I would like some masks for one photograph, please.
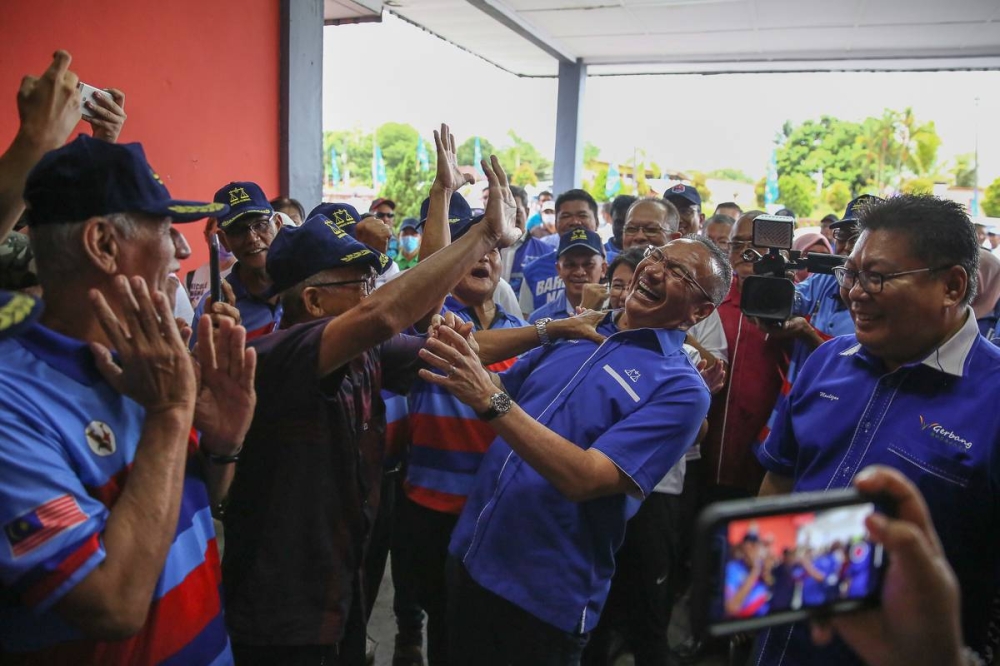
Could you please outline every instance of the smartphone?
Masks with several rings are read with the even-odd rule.
[[[812,616],[847,612],[878,605],[887,560],[881,545],[870,541],[864,519],[875,512],[895,517],[895,505],[888,497],[863,495],[852,489],[722,502],[708,506],[699,518],[695,547],[692,623],[697,635],[720,636],[799,621]]]
[[[220,271],[219,248],[219,242],[217,234],[212,234],[209,239],[210,287],[210,297],[213,303],[222,302],[221,276]]]
[[[97,92],[104,93],[99,89],[82,82],[79,82],[77,86],[81,94],[81,113],[84,118],[95,118],[94,114],[85,106],[85,102],[90,101],[96,105],[97,101],[94,96]]]

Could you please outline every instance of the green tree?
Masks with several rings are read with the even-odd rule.
[[[983,213],[988,216],[993,217],[1000,217],[1000,178],[996,178],[985,190],[984,195],[981,201],[981,206]]]
[[[703,203],[702,206],[703,209],[710,209],[710,203],[712,200],[712,193],[707,186],[706,180],[707,178],[706,174],[698,171],[691,172],[691,183],[696,189],[701,197]]]
[[[536,186],[539,179],[531,165],[527,163],[521,163],[515,170],[511,178],[511,184],[523,187],[529,185]]]
[[[583,164],[586,165],[598,159],[600,152],[600,148],[588,141],[585,143],[583,151]]]
[[[607,186],[608,166],[600,165],[594,173],[594,180],[583,182],[583,189],[587,191],[596,201],[601,202],[607,200],[606,190]]]
[[[815,183],[809,176],[799,173],[781,175],[778,180],[779,190],[779,200],[782,206],[791,209],[795,214],[797,218],[806,218],[810,217],[815,206]]]
[[[528,164],[540,178],[547,179],[551,177],[552,163],[532,144],[518,136],[512,129],[507,132],[507,141],[509,145],[501,149],[498,155],[504,165],[510,165],[511,170],[517,170],[523,164]]]
[[[785,139],[775,152],[779,176],[797,174],[810,178],[816,173],[823,172],[823,186],[828,186],[835,182],[844,182],[853,193],[868,185],[868,177],[861,159],[861,148],[857,142],[862,130],[859,124],[840,120],[829,116],[823,116],[818,120],[808,120],[798,127],[786,122],[783,130]]]
[[[469,138],[457,147],[456,154],[459,165],[468,166],[466,165],[478,166],[474,161],[474,150],[475,136]],[[488,161],[491,154],[497,154],[495,147],[489,141],[479,136],[482,158]]]
[[[933,194],[933,189],[934,183],[933,179],[925,177],[919,177],[906,180],[902,182],[900,189],[904,194]]]
[[[355,129],[324,132],[324,152],[323,156],[325,173],[330,173],[330,147],[335,148],[341,161],[340,168],[342,178],[347,178],[351,185],[372,186],[371,169],[373,141],[373,135],[356,128]]]
[[[418,131],[409,124],[390,122],[382,125],[376,131],[375,136],[381,149],[387,172],[397,167],[407,155],[415,156],[418,143]],[[435,145],[431,142],[431,148]],[[428,152],[433,152],[430,148]]]
[[[956,187],[975,187],[976,174],[974,160],[974,154],[970,153],[958,155],[954,158],[954,164],[950,171]]]
[[[707,178],[722,180],[726,180],[747,183],[754,183],[754,179],[741,170],[730,168],[723,168],[710,171],[706,174]]]
[[[823,191],[823,200],[838,216],[841,215],[852,198],[850,189],[845,183],[837,181],[833,183]]]
[[[418,217],[421,202],[425,195],[425,189],[424,175],[419,170],[414,149],[413,153],[405,154],[395,168],[387,170],[387,179],[379,191],[379,196],[389,198],[396,202],[396,222],[398,226],[405,217]]]
[[[754,189],[756,204],[759,209],[764,209],[766,204],[766,176],[758,180],[755,185]]]

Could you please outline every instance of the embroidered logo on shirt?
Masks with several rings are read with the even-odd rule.
[[[116,439],[114,434],[110,427],[106,423],[94,420],[85,428],[85,435],[88,445],[94,454],[101,456],[107,456],[113,454],[116,450]]]
[[[65,530],[86,521],[87,517],[81,510],[75,498],[67,494],[51,500],[16,518],[4,526],[4,533],[14,558],[18,558],[40,547]]]
[[[840,397],[824,392],[821,391],[819,395],[822,399],[823,398],[833,401],[838,401]]]
[[[635,369],[628,369],[624,372],[632,382],[635,383],[638,381],[641,376],[640,372]]]
[[[964,447],[967,450],[971,449],[973,444],[969,441],[952,431],[945,428],[938,422],[927,422],[922,415],[919,416],[921,427],[921,431],[929,431],[930,436],[951,445]]]

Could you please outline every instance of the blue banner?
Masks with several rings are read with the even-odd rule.
[[[765,206],[777,204],[779,196],[778,178],[776,158],[776,148],[773,148],[769,162],[765,187]]]
[[[482,160],[482,156],[480,140],[478,136],[474,139],[474,156],[473,158],[475,170],[481,175],[485,175],[481,165]]]
[[[617,195],[621,189],[621,179],[619,169],[615,163],[610,163],[607,174],[605,192],[605,196],[609,199]]]
[[[420,171],[425,172],[429,170],[429,156],[424,142],[422,137],[418,137],[417,157],[418,164]]]
[[[377,188],[386,182],[387,178],[385,164],[380,147],[373,143],[372,175],[373,187]]]
[[[338,160],[338,155],[336,149],[332,145],[330,149],[331,171],[331,186],[336,185],[341,179],[341,175]]]

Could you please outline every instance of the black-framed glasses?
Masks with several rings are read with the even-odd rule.
[[[741,254],[745,251],[754,247],[753,242],[749,240],[734,240],[726,242],[725,248],[720,243],[719,247],[727,250],[732,253]]]
[[[924,268],[885,274],[873,271],[858,271],[841,266],[833,268],[833,273],[841,289],[851,290],[856,283],[860,282],[862,290],[869,294],[882,293],[885,281],[907,275],[943,270],[950,266],[934,267],[928,267]]]
[[[244,236],[251,232],[255,233],[258,236],[263,236],[269,233],[272,229],[272,218],[263,218],[247,224],[228,228],[223,231],[230,236]]]
[[[395,218],[395,212],[376,212],[372,214],[378,219],[383,220],[387,219],[391,220]]]
[[[836,243],[845,243],[860,236],[860,230],[856,227],[848,227],[850,228],[836,229],[833,233],[833,238]]]
[[[363,278],[351,280],[336,281],[332,281],[310,284],[307,286],[318,287],[343,286],[358,284],[362,284],[366,289],[366,293],[371,293],[375,287],[377,276],[373,274],[371,274]]]
[[[645,250],[644,257],[650,260],[654,263],[661,263],[664,267],[666,273],[675,279],[682,280],[692,285],[700,291],[710,303],[713,299],[704,288],[697,282],[695,278],[682,267],[676,263],[668,261],[666,255],[658,248],[650,246]]]

